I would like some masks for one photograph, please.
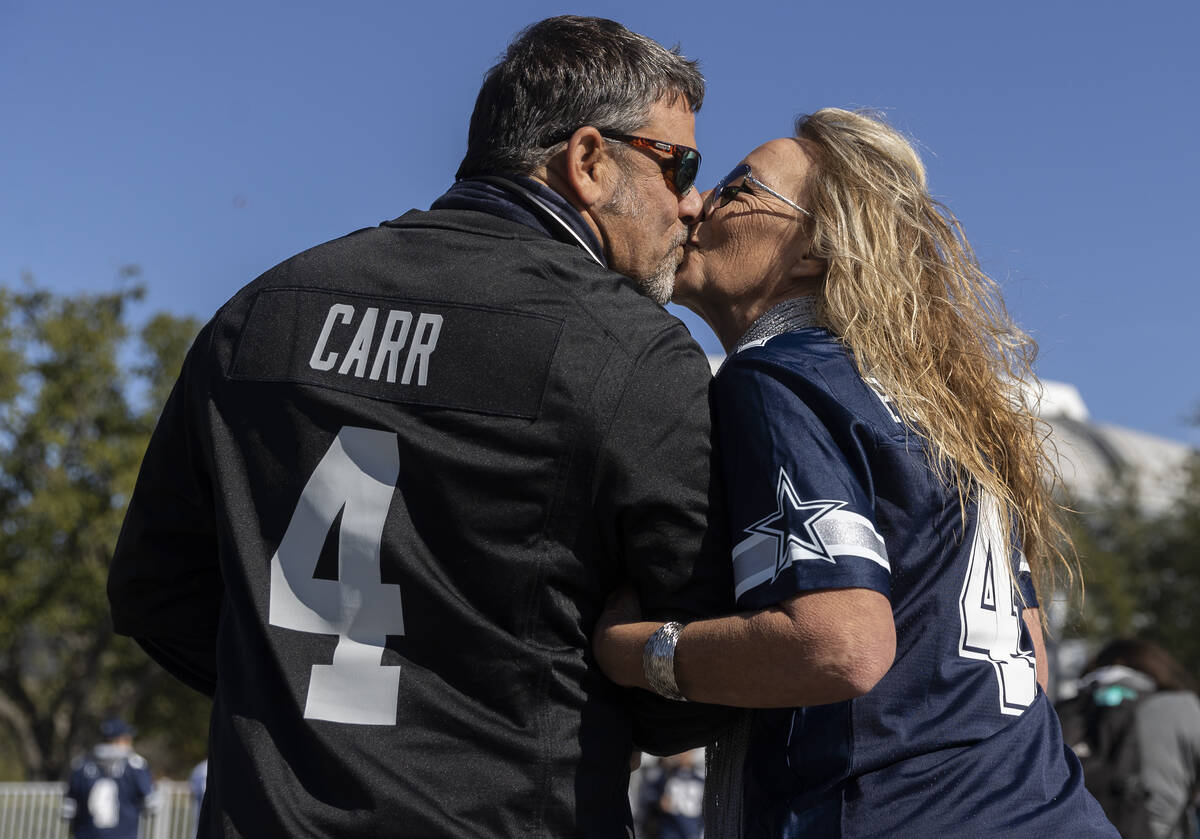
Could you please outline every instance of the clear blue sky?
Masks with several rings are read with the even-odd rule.
[[[1200,293],[1193,252],[1200,243],[1200,48],[1200,4],[1194,0],[1127,2],[725,2],[596,2],[585,7],[546,2],[224,2],[0,0],[0,284],[16,286],[25,272],[59,292],[112,289],[120,266],[139,262],[150,293],[138,316],[162,309],[206,318],[239,287],[293,252],[430,203],[450,182],[465,146],[466,126],[480,79],[518,29],[542,17],[566,12],[609,16],[701,60],[710,88],[697,128],[706,187],[756,144],[788,133],[795,115],[829,105],[878,107],[921,144],[935,190],[959,215],[987,270],[1003,285],[1011,310],[1041,343],[1040,375],[1078,385],[1094,419],[1198,444],[1200,434],[1185,421],[1200,405],[1197,339]],[[707,350],[720,348],[705,326],[679,309]]]

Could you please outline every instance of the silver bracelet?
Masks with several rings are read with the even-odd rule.
[[[669,699],[681,701],[687,701],[679,690],[676,682],[674,664],[675,647],[684,624],[677,622],[668,622],[654,632],[646,642],[643,653],[643,671],[647,681],[654,692]]]

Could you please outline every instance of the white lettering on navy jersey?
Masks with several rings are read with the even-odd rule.
[[[877,379],[870,377],[866,377],[863,381],[869,388],[880,400],[888,414],[895,423],[901,424],[902,420],[895,410],[893,400],[884,392]]]
[[[336,374],[363,378],[368,375],[375,382],[385,375],[387,383],[396,384],[400,358],[411,333],[412,337],[399,378],[401,385],[412,385],[415,376],[417,386],[426,386],[428,379],[430,358],[435,350],[443,323],[443,315],[430,313],[418,313],[414,329],[412,312],[401,310],[389,310],[382,333],[376,346],[375,337],[380,311],[376,306],[366,308],[343,354],[330,349],[330,345],[345,341],[345,330],[338,330],[338,335],[334,334],[337,324],[352,325],[357,310],[349,304],[335,303],[329,309],[309,361],[309,367],[319,371],[330,371],[337,367]]]
[[[997,679],[999,707],[1002,714],[1017,716],[1030,707],[1036,697],[1037,690],[1035,657],[1033,651],[1022,649],[1020,602],[1016,595],[1006,552],[1002,550],[1008,543],[1001,525],[999,504],[993,495],[983,493],[978,504],[977,523],[960,598],[960,625],[959,654],[964,658],[986,661],[992,665]],[[1022,554],[1020,570],[1028,568]]]
[[[120,819],[120,795],[117,783],[112,778],[104,777],[97,780],[89,793],[87,802],[89,815],[95,828],[102,830],[108,830],[118,826]]]

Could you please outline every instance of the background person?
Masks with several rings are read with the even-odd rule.
[[[1014,383],[1032,381],[1033,344],[1007,317],[996,286],[981,272],[955,222],[929,197],[923,165],[909,143],[879,120],[837,109],[824,109],[797,122],[797,137],[776,139],[757,148],[710,192],[677,278],[675,299],[702,314],[731,353],[712,386],[735,540],[732,557],[739,615],[685,624],[637,621],[632,597],[617,598],[596,634],[597,658],[614,680],[692,699],[756,708],[742,744],[722,744],[706,779],[721,806],[705,835],[761,837],[910,836],[1115,836],[1084,787],[1078,762],[1064,749],[1057,720],[1043,690],[1045,667],[1031,570],[1042,574],[1065,562],[1055,549],[1059,530],[1040,470],[1049,465],[1035,419],[1013,392]]]
[[[133,751],[134,729],[120,719],[112,718],[104,721],[100,727],[101,741],[86,755],[73,763],[63,804],[63,815],[70,823],[71,835],[77,839],[137,839],[140,816],[143,810],[155,808],[152,777],[145,759]]]
[[[311,249],[271,269],[232,298],[199,334],[151,440],[114,557],[109,584],[114,623],[180,679],[214,696],[209,773],[199,835],[374,837],[396,831],[422,837],[624,836],[632,824],[627,792],[633,735],[626,696],[594,667],[588,639],[609,590],[629,579],[650,611],[667,618],[730,608],[724,514],[712,510],[707,361],[681,322],[664,311],[689,225],[700,213],[694,119],[705,89],[694,63],[611,20],[560,16],[523,31],[482,82],[457,183],[432,207]],[[706,739],[706,714],[684,719],[674,728],[655,714],[672,703],[645,706],[636,740],[647,751],[675,752]]]
[[[1190,839],[1197,831],[1193,802],[1200,789],[1200,704],[1194,680],[1164,648],[1140,639],[1115,639],[1098,652],[1080,679],[1078,695],[1057,705],[1067,743],[1079,756],[1085,769],[1085,782],[1125,839],[1148,835],[1160,839]]]
[[[207,785],[208,763],[207,758],[198,763],[193,769],[189,776],[188,782],[194,816],[193,835],[198,835],[199,827],[199,814],[201,810],[205,791]]]
[[[703,751],[698,749],[674,755],[665,756],[642,768],[638,792],[639,802],[639,829],[636,835],[644,839],[701,839],[703,832],[702,810],[705,780]]]

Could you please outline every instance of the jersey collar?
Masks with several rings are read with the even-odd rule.
[[[556,239],[580,248],[601,266],[607,266],[603,250],[596,236],[578,211],[561,195],[536,179],[521,175],[499,174],[475,177],[458,182],[432,204],[431,209],[462,209],[477,210],[518,222]]]
[[[815,295],[807,295],[786,300],[771,307],[752,323],[737,343],[734,352],[738,352],[751,346],[760,346],[777,335],[803,328],[821,325],[816,316],[817,299]]]

